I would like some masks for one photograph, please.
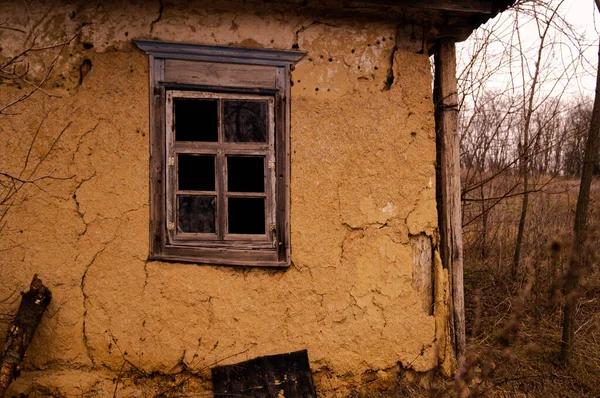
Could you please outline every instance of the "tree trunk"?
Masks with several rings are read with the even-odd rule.
[[[4,393],[14,378],[16,378],[18,368],[24,357],[26,350],[32,339],[43,314],[51,299],[51,293],[49,289],[45,287],[40,279],[34,275],[28,292],[22,294],[22,300],[14,320],[9,327],[6,342],[2,350],[2,361],[0,364],[0,398],[4,397]]]
[[[530,137],[531,119],[536,107],[534,101],[537,91],[537,87],[540,77],[540,73],[542,66],[542,54],[546,48],[545,43],[551,24],[552,19],[557,15],[559,4],[553,11],[549,19],[544,21],[545,26],[543,31],[540,36],[540,43],[537,52],[537,59],[529,93],[526,93],[525,67],[522,57],[521,65],[521,71],[523,82],[523,98],[527,100],[527,105],[523,112],[523,144],[521,156],[521,170],[523,178],[523,199],[518,232],[512,266],[511,273],[513,277],[516,277],[518,272],[526,222],[529,198],[529,183],[531,146]],[[520,32],[517,28],[517,35],[519,39],[519,48],[521,44]],[[520,56],[524,57],[523,51]]]
[[[521,162],[522,162],[523,192],[522,207],[520,217],[513,261],[511,272],[513,279],[517,277],[520,260],[520,256],[524,234],[529,198],[528,190],[529,188],[529,165],[528,163],[529,159],[528,155],[529,151],[529,144],[528,135],[529,125],[525,127],[523,151]],[[529,123],[528,119],[525,123]]]
[[[593,111],[586,145],[579,192],[574,223],[574,245],[565,282],[565,291],[566,299],[563,314],[563,330],[561,348],[561,358],[562,362],[568,362],[573,347],[575,328],[575,311],[578,300],[579,281],[587,269],[585,245],[588,229],[588,211],[590,199],[590,189],[593,175],[595,159],[598,151],[600,124],[600,62],[598,67],[596,87]],[[600,1],[596,0],[596,5],[600,11]],[[599,51],[599,62],[600,60],[600,49]]]

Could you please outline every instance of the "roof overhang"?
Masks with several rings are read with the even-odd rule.
[[[464,40],[476,29],[487,21],[514,4],[516,0],[342,0],[342,9],[365,13],[374,12],[385,13],[391,18],[397,19],[404,23],[412,23],[419,24],[429,33],[427,38],[430,43],[442,37],[450,37],[458,41]]]

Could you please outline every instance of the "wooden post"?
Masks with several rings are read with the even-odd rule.
[[[449,38],[442,38],[437,43],[435,53],[434,101],[435,109],[437,161],[436,172],[436,194],[440,235],[440,252],[443,266],[448,269],[451,297],[451,311],[452,317],[450,321],[453,347],[458,360],[463,359],[465,350],[465,323],[463,277],[463,252],[461,200],[460,165],[460,154],[458,128],[458,114],[455,41]]]

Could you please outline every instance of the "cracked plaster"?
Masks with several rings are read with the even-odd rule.
[[[17,5],[1,3],[0,14],[8,16],[7,24],[21,31],[1,30],[4,57],[13,54],[36,37],[44,44],[81,32],[65,51],[47,88],[60,99],[37,93],[17,108],[9,123],[2,123],[3,170],[18,169],[35,128],[42,123],[35,153],[40,157],[59,131],[71,123],[38,173],[73,177],[67,180],[44,182],[43,189],[27,188],[23,204],[10,211],[2,240],[17,249],[0,251],[0,296],[14,288],[22,289],[36,271],[55,295],[29,352],[27,367],[64,391],[70,391],[62,374],[79,370],[106,382],[106,372],[118,372],[125,357],[142,370],[168,373],[183,363],[192,363],[198,351],[204,365],[221,361],[233,363],[257,356],[308,348],[314,372],[326,371],[338,378],[340,388],[360,381],[364,371],[390,369],[397,363],[423,372],[437,365],[435,341],[443,337],[442,324],[423,310],[422,292],[413,287],[413,250],[409,236],[422,234],[432,238],[436,229],[434,174],[435,144],[430,66],[427,55],[403,50],[394,23],[316,17],[274,5],[212,3],[211,7],[161,1],[148,8],[137,3],[69,4],[54,2],[20,13]],[[189,265],[148,261],[148,146],[147,59],[130,44],[134,37],[216,44],[288,49],[294,47],[309,52],[292,71],[292,171],[291,190],[292,266],[286,271]],[[84,58],[93,65],[79,87],[78,68]],[[18,94],[19,88],[0,85],[0,96]],[[385,90],[390,67],[395,80]],[[14,392],[28,387],[17,383]]]

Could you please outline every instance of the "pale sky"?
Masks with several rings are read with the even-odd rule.
[[[577,97],[582,94],[592,96],[595,89],[596,66],[598,61],[598,41],[600,29],[600,15],[593,0],[563,0],[558,13],[571,27],[573,34],[581,36],[578,44],[557,29],[551,29],[548,34],[542,62],[544,66],[542,81],[544,91],[559,94],[564,91],[563,96]],[[525,81],[525,88],[531,82],[536,61],[540,35],[536,21],[525,14],[519,15],[519,31],[522,47],[518,47],[518,42],[513,23],[514,13],[506,12],[487,23],[466,41],[458,44],[458,74],[469,60],[478,36],[481,37],[485,30],[493,30],[494,34],[491,38],[495,43],[489,47],[485,58],[487,64],[479,67],[473,76],[482,76],[494,69],[486,84],[487,88],[503,91],[509,90],[518,92],[523,86],[521,82]],[[541,0],[553,6],[560,4],[560,0]],[[526,56],[524,63],[516,56],[523,52]],[[583,58],[577,57],[579,50],[583,51]],[[525,71],[524,80],[521,71]],[[546,17],[551,14],[546,12]]]
[[[600,33],[600,15],[595,5],[593,0],[565,0],[564,4],[560,7],[564,12],[564,17],[578,31],[585,35],[588,40],[590,45],[585,52],[585,59],[589,62],[586,69],[588,73],[581,78],[581,85],[582,89],[588,92],[593,93],[595,89],[595,81],[598,58],[598,40]]]

